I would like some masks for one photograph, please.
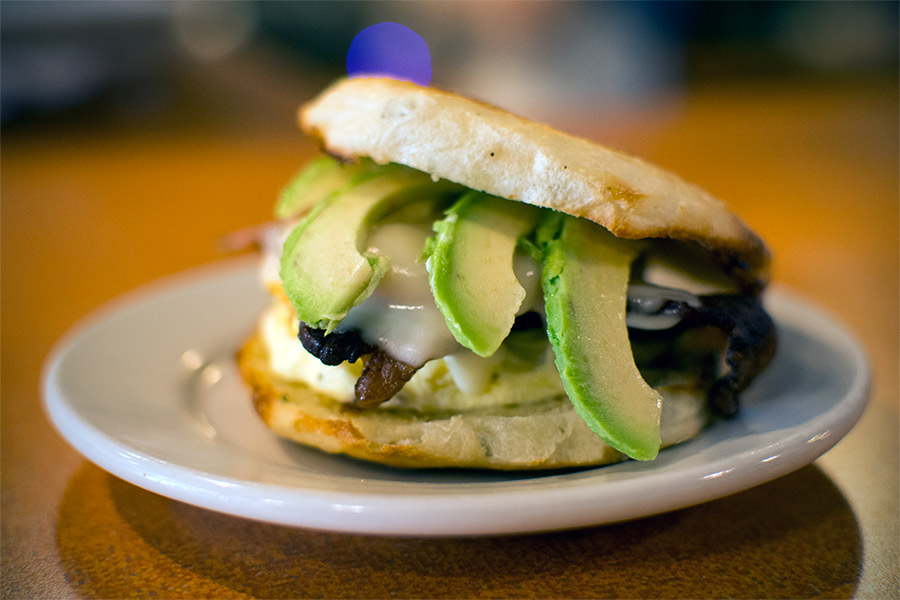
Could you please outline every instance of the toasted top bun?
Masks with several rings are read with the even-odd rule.
[[[299,110],[300,126],[308,133],[319,138],[327,152],[348,159],[368,157],[378,163],[399,163],[480,191],[590,219],[616,235],[627,239],[668,238],[696,243],[709,250],[717,261],[747,290],[760,290],[768,280],[769,255],[762,241],[720,201],[707,192],[652,164],[459,95],[407,82],[376,78],[341,79]]]

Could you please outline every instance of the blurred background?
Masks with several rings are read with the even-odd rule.
[[[660,114],[660,108],[677,112],[686,88],[709,83],[769,81],[783,82],[882,79],[896,81],[898,66],[898,2],[265,2],[31,1],[3,0],[0,65],[3,135],[43,129],[96,128],[155,128],[167,125],[195,128],[278,130],[292,127],[294,107],[328,81],[344,73],[346,52],[355,34],[367,26],[390,20],[415,29],[430,46],[434,74],[432,84],[473,95],[530,117],[564,126],[569,118]]]

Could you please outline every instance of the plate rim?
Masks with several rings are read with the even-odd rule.
[[[376,492],[334,492],[221,476],[136,453],[80,416],[59,385],[58,370],[81,336],[120,311],[159,299],[168,293],[191,286],[200,287],[229,276],[248,277],[255,275],[260,260],[250,256],[208,263],[151,281],[107,302],[77,322],[55,344],[48,355],[41,373],[41,395],[45,414],[59,435],[91,462],[114,475],[147,490],[189,504],[235,516],[287,526],[347,533],[429,536],[465,536],[532,533],[600,525],[671,511],[720,498],[784,475],[810,463],[833,447],[858,421],[867,405],[871,386],[871,371],[864,347],[837,319],[799,294],[776,283],[767,292],[767,301],[790,313],[804,325],[817,323],[816,339],[824,337],[852,360],[853,378],[844,397],[831,408],[804,423],[805,430],[819,431],[820,439],[810,439],[803,449],[771,464],[744,465],[734,477],[729,470],[718,477],[710,477],[709,469],[696,465],[685,470],[662,471],[616,481],[615,485],[589,474],[596,469],[582,471],[580,477],[561,475],[543,479],[535,490],[501,481],[506,489],[470,492],[487,484],[393,483],[420,490],[395,494]],[[608,486],[604,494],[627,498],[636,489],[686,477],[701,486],[703,493],[666,494],[665,501],[649,502],[639,511],[628,505],[595,509],[596,486]],[[513,503],[521,512],[490,520],[472,514],[490,509],[498,500]],[[559,500],[562,493],[570,511],[546,511],[544,503]],[[453,494],[421,493],[421,485],[427,489],[439,485]],[[456,511],[462,497],[471,505],[467,511]],[[793,439],[783,439],[773,447],[790,446]],[[311,510],[295,511],[298,501]],[[195,480],[189,485],[183,484],[186,473]],[[530,495],[530,502],[516,502],[522,495]],[[434,519],[434,512],[442,512],[442,518]],[[222,495],[223,487],[234,493]],[[259,492],[266,492],[262,502]]]

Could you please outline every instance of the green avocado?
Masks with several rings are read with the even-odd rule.
[[[660,446],[661,396],[644,381],[634,362],[625,319],[626,297],[630,266],[638,251],[631,242],[617,238],[601,227],[589,221],[549,211],[538,226],[537,239],[542,251],[542,286],[544,293],[548,335],[565,389],[578,414],[606,443],[634,459],[651,460],[656,457]]]
[[[484,358],[493,355],[509,333],[526,293],[514,275],[513,260],[519,238],[533,230],[537,223],[539,208],[473,191],[462,196],[451,208],[444,219],[435,223],[436,236],[430,241],[427,263],[430,285],[437,305],[443,314],[448,327],[458,342]]]
[[[357,178],[373,172],[377,166],[372,160],[362,159],[355,163],[343,163],[330,156],[324,155],[312,161],[290,181],[281,192],[274,210],[275,217],[282,221],[302,214],[309,209],[347,185],[351,185]]]
[[[389,267],[384,257],[360,250],[372,225],[382,216],[415,201],[443,198],[449,194],[459,194],[459,186],[445,182],[435,183],[427,174],[397,165],[379,167],[375,174],[361,178],[320,202],[298,224],[285,241],[281,262],[280,273],[284,289],[295,308],[299,319],[313,327],[331,332],[352,308],[370,296]]]

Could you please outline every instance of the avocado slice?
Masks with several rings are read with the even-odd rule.
[[[543,251],[542,276],[548,332],[557,367],[568,395],[580,417],[609,445],[634,459],[651,460],[657,456],[660,445],[661,396],[645,382],[634,362],[625,319],[630,266],[639,251],[634,243],[617,238],[601,227],[589,221],[548,211],[538,228],[538,242]]]
[[[353,183],[355,179],[373,172],[377,166],[372,160],[362,159],[355,163],[343,163],[330,156],[324,155],[312,161],[290,181],[280,194],[274,210],[275,217],[282,221],[301,214],[345,186]]]
[[[429,243],[427,264],[431,289],[437,305],[443,314],[448,327],[458,342],[484,358],[493,355],[509,333],[526,293],[514,274],[513,259],[518,239],[533,230],[537,223],[539,208],[503,199],[480,192],[472,191],[462,196],[448,211],[444,219],[435,223],[436,236]]]
[[[351,185],[320,202],[298,224],[285,241],[281,262],[280,273],[284,289],[295,308],[299,319],[312,327],[330,332],[338,325],[350,309],[369,297],[389,267],[384,257],[360,250],[370,228],[380,217],[409,203],[432,198],[436,201],[446,195],[459,193],[459,186],[445,182],[435,183],[424,173],[395,164],[378,168],[377,174],[359,178]]]

